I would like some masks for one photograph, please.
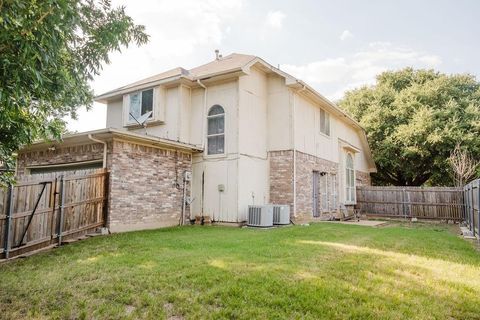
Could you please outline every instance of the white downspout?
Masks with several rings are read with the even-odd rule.
[[[205,147],[205,133],[206,117],[207,99],[207,87],[198,79],[197,78],[197,82],[203,89],[204,87],[204,105],[203,109],[202,126],[202,148],[204,151]]]
[[[306,89],[306,85],[303,85],[303,88],[293,93],[293,113],[292,117],[293,121],[293,171],[293,214],[295,218],[297,213],[296,206],[297,208],[296,197],[296,179],[297,173],[296,175],[297,164],[296,143],[296,116],[295,118],[296,112],[296,94],[300,93]]]
[[[88,134],[88,138],[93,141],[99,143],[103,144],[104,148],[103,155],[103,166],[101,167],[106,168],[107,166],[107,143],[104,141],[93,138],[91,134]]]

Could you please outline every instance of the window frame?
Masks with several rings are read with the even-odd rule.
[[[320,134],[325,135],[323,136],[330,137],[331,135],[331,126],[330,115],[325,109],[321,108],[320,107],[320,112],[319,119],[320,117],[319,123],[320,121],[319,130]],[[325,131],[322,131],[322,126],[324,127]],[[323,120],[322,117],[322,113],[323,115]]]
[[[222,157],[226,156],[226,114],[225,107],[224,107],[220,104],[213,104],[208,110],[206,120],[205,118],[206,124],[206,133],[205,131],[206,137],[205,136],[206,141],[205,156],[209,158]],[[209,138],[213,137],[217,137],[219,136],[223,136],[223,152],[221,153],[214,153],[210,154],[209,151]],[[209,120],[212,119],[217,118],[221,118],[219,117],[223,117],[223,131],[224,132],[220,133],[209,134]],[[218,107],[222,108],[223,112],[224,113],[213,114],[215,115],[210,115],[211,110],[216,107]]]
[[[124,126],[128,127],[135,126],[140,126],[135,119],[130,119],[131,107],[131,96],[134,95],[139,94],[140,98],[139,99],[140,108],[140,112],[142,112],[142,106],[143,92],[152,91],[152,104],[151,109],[152,113],[150,117],[146,121],[146,123],[150,123],[156,121],[156,99],[155,95],[156,93],[155,88],[147,88],[139,90],[126,94],[127,98],[127,103],[126,103],[124,112],[125,116]],[[139,118],[140,117],[144,114],[140,114]]]
[[[345,202],[347,205],[356,204],[356,180],[355,169],[354,156],[351,152],[347,152],[345,158]],[[351,160],[351,168],[348,167],[349,157]],[[348,183],[350,179],[352,184]],[[353,199],[349,196],[353,195]],[[353,193],[352,192],[353,189]]]

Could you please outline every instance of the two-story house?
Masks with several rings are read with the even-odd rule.
[[[361,184],[370,184],[370,174],[375,168],[364,131],[358,123],[307,84],[254,56],[234,53],[224,57],[218,56],[214,61],[190,70],[177,68],[97,96],[96,101],[107,105],[107,129],[65,136],[59,143],[39,142],[20,151],[17,163],[17,174],[29,174],[105,166],[110,171],[109,224],[112,232],[174,225],[197,216],[209,216],[213,221],[238,224],[246,221],[248,205],[272,203],[290,205],[292,219],[302,220],[327,217],[346,213],[355,203],[355,186]],[[183,206],[184,198],[188,198],[189,205]],[[188,197],[183,196],[184,184]]]

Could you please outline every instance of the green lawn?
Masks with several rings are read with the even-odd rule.
[[[175,319],[221,318],[236,319],[320,319],[480,319],[480,254],[471,244],[460,238],[444,226],[437,225],[391,226],[376,228],[325,223],[265,230],[218,227],[187,227],[128,233],[93,238],[34,256],[0,265],[0,318],[11,319],[37,318],[112,319],[126,318]]]

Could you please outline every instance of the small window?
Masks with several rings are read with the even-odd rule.
[[[355,178],[354,163],[352,155],[349,152],[346,157],[346,201],[347,203],[351,203],[355,202]]]
[[[128,114],[129,123],[136,122],[135,119],[137,120],[147,113],[153,110],[153,89],[150,89],[142,91],[137,92],[129,94],[129,116]],[[149,117],[149,118],[153,118],[152,117],[153,112]]]
[[[330,120],[329,115],[325,110],[321,109],[320,110],[320,132],[324,134],[330,136]]]
[[[225,113],[223,108],[219,105],[215,105],[210,108],[208,113],[207,120],[207,155],[223,154],[225,151]]]

